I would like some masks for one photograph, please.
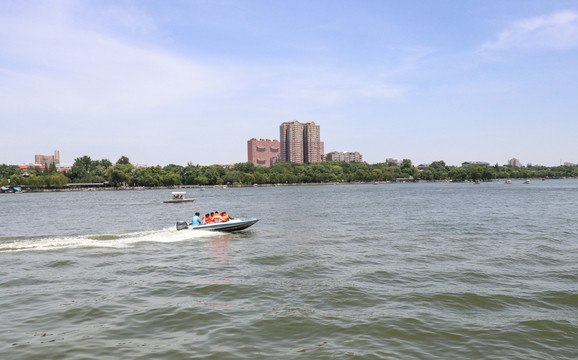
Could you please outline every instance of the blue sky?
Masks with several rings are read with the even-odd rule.
[[[318,123],[326,151],[359,151],[369,163],[383,162],[387,158],[410,159],[416,164],[442,160],[454,166],[469,160],[503,164],[515,156],[524,164],[559,165],[561,161],[578,163],[578,1],[489,0],[479,1],[302,1],[150,0],[132,1],[82,0],[24,1],[0,0],[0,164],[32,163],[36,154],[51,154],[58,148],[64,164],[84,155],[115,162],[120,156],[128,156],[131,162],[151,165],[235,163],[247,161],[247,140],[254,138],[278,139],[280,123],[293,120]]]

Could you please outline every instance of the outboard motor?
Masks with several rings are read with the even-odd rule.
[[[187,229],[188,227],[188,225],[186,221],[177,221],[176,225],[176,229],[179,230]]]

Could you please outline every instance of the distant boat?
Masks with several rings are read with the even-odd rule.
[[[172,192],[172,199],[163,201],[163,203],[174,203],[193,202],[194,200],[195,199],[185,197],[186,193],[187,192]]]
[[[21,187],[17,186],[4,186],[0,188],[0,193],[19,193],[24,192]]]
[[[522,183],[525,184],[530,184],[530,180],[526,180]]]
[[[512,183],[511,180],[507,180],[506,179],[505,184],[511,184]]]

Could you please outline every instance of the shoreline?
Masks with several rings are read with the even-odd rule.
[[[156,190],[202,189],[221,189],[225,190],[229,188],[267,187],[294,186],[316,186],[339,185],[358,185],[362,184],[367,185],[407,184],[428,183],[454,183],[458,184],[469,183],[475,184],[477,181],[468,180],[464,181],[442,180],[427,180],[401,179],[397,181],[353,182],[310,183],[278,184],[261,184],[245,185],[241,184],[229,185],[186,185],[170,186],[148,187],[118,187],[90,186],[79,188],[45,189],[26,189],[20,193],[24,193],[68,192],[103,191],[133,191]],[[527,181],[525,180],[537,181],[578,179],[574,177],[558,177],[549,179],[537,178],[528,178],[496,179],[481,181],[481,183],[516,181]]]

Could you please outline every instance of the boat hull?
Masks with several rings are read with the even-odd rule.
[[[178,199],[173,200],[166,200],[162,202],[164,203],[177,203],[192,202],[195,200],[193,199]]]
[[[215,231],[226,232],[231,232],[243,230],[251,226],[256,223],[260,219],[234,219],[229,221],[220,223],[192,226],[187,227],[188,229],[195,230]],[[177,230],[182,230],[179,229],[179,225],[177,222]]]

